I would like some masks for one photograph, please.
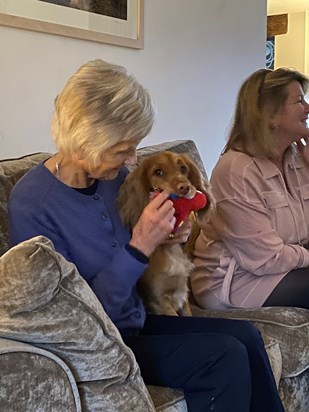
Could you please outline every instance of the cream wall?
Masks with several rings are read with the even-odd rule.
[[[150,90],[157,108],[157,118],[155,126],[149,137],[143,141],[143,145],[178,139],[194,138],[202,155],[207,171],[210,172],[225,142],[226,134],[232,114],[237,91],[241,83],[252,71],[265,66],[266,0],[145,0],[145,41],[143,50],[138,50],[32,32],[0,26],[0,158],[19,156],[30,152],[54,150],[50,137],[49,124],[53,109],[53,99],[63,86],[67,78],[82,64],[90,59],[99,58],[126,66]]]
[[[296,69],[309,76],[309,59],[308,55],[309,39],[309,13],[304,11],[305,12],[291,13],[288,16],[288,33],[283,35],[276,36],[275,41],[275,63],[274,61],[275,68],[282,67],[291,67]]]

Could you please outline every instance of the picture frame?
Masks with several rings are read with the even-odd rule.
[[[0,0],[0,25],[62,36],[91,41],[139,49],[143,49],[144,43],[144,26],[143,22],[144,14],[144,0],[127,0],[127,19],[121,19],[82,10],[53,3],[46,0]]]

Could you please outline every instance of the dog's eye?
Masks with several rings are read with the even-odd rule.
[[[163,173],[162,169],[156,169],[154,172],[155,175],[158,176],[163,176],[164,172]]]
[[[180,168],[180,172],[183,174],[187,173],[187,167],[183,165],[181,165]]]

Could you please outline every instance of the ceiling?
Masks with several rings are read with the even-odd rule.
[[[267,14],[269,15],[278,14],[289,13],[293,13],[305,11],[309,11],[309,0],[267,0]]]

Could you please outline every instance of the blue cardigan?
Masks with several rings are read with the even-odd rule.
[[[127,173],[127,169],[121,169],[116,179],[109,181],[99,181],[95,195],[85,195],[69,187],[61,182],[41,163],[32,169],[18,181],[12,190],[9,205],[9,214],[11,241],[12,245],[39,235],[44,235],[52,241],[56,250],[68,260],[75,264],[79,272],[88,283],[102,304],[107,314],[119,329],[142,328],[145,318],[145,310],[136,290],[136,283],[146,268],[146,264],[135,258],[125,247],[131,238],[130,232],[122,225],[116,205],[116,200],[119,188]]]

